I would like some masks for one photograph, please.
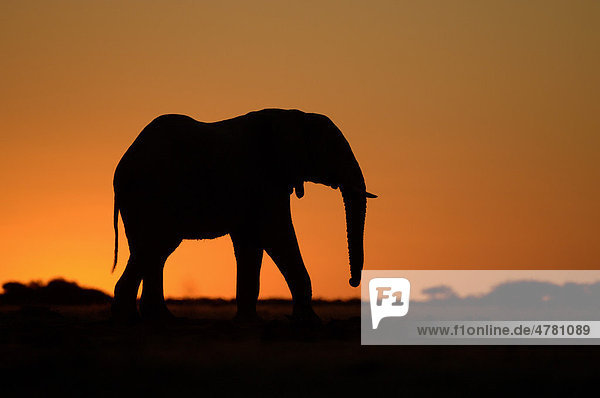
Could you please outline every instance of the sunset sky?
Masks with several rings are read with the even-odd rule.
[[[202,121],[216,121],[267,107],[292,108],[328,115],[344,133],[362,167],[368,190],[380,196],[368,203],[365,237],[365,269],[451,267],[600,269],[600,1],[253,1],[1,1],[0,6],[0,147],[0,280],[46,280],[59,276],[110,292],[125,266],[128,254],[122,224],[120,261],[115,274],[110,273],[113,251],[113,173],[118,160],[144,126],[159,114],[182,113]],[[304,199],[292,198],[294,223],[316,298],[360,297],[360,290],[350,288],[342,195],[326,187],[308,183]],[[229,236],[211,241],[185,241],[169,259],[165,269],[166,296],[235,296],[235,261]],[[261,297],[289,297],[288,289],[275,265],[265,256],[262,275]]]

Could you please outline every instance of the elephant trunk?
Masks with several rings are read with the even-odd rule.
[[[361,189],[355,189],[355,187],[341,187],[341,191],[345,209],[347,232],[347,236],[349,259],[351,277],[348,284],[356,288],[360,283],[364,260],[364,249],[363,245],[364,239],[364,230],[366,211],[366,198],[363,181]]]

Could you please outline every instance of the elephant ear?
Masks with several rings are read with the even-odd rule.
[[[268,149],[265,154],[265,164],[267,168],[267,175],[272,176],[274,184],[287,186],[290,195],[295,191],[297,197],[301,199],[304,195],[304,182],[306,181],[307,167],[310,162],[307,152],[308,148],[306,134],[305,114],[298,111],[285,112],[282,116],[270,121],[268,132]]]

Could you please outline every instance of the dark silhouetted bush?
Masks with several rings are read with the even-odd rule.
[[[11,304],[15,305],[38,304],[73,305],[86,304],[101,304],[108,303],[112,298],[100,290],[94,289],[82,288],[77,283],[58,278],[52,280],[46,285],[36,282],[31,282],[27,285],[17,282],[8,282],[3,285],[4,292],[0,297],[0,304]]]

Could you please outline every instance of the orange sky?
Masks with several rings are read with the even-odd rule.
[[[215,121],[267,107],[295,108],[329,115],[346,135],[363,169],[369,190],[381,196],[368,204],[365,247],[366,269],[444,266],[600,269],[600,160],[600,3],[596,1],[424,1],[286,1],[231,2],[59,1],[1,2],[0,7],[0,144],[3,152],[0,158],[0,281],[40,279],[63,276],[110,292],[124,267],[128,251],[122,249],[116,274],[110,274],[113,245],[112,218],[112,176],[118,160],[142,128],[157,115],[182,112],[202,121]],[[294,222],[316,297],[359,297],[359,290],[349,287],[343,208],[339,192],[309,183],[304,199],[293,199]],[[168,296],[196,295],[234,297],[236,264],[228,237],[212,241],[186,241],[167,261],[164,286]],[[289,296],[287,288],[271,260],[263,262],[262,297]]]

